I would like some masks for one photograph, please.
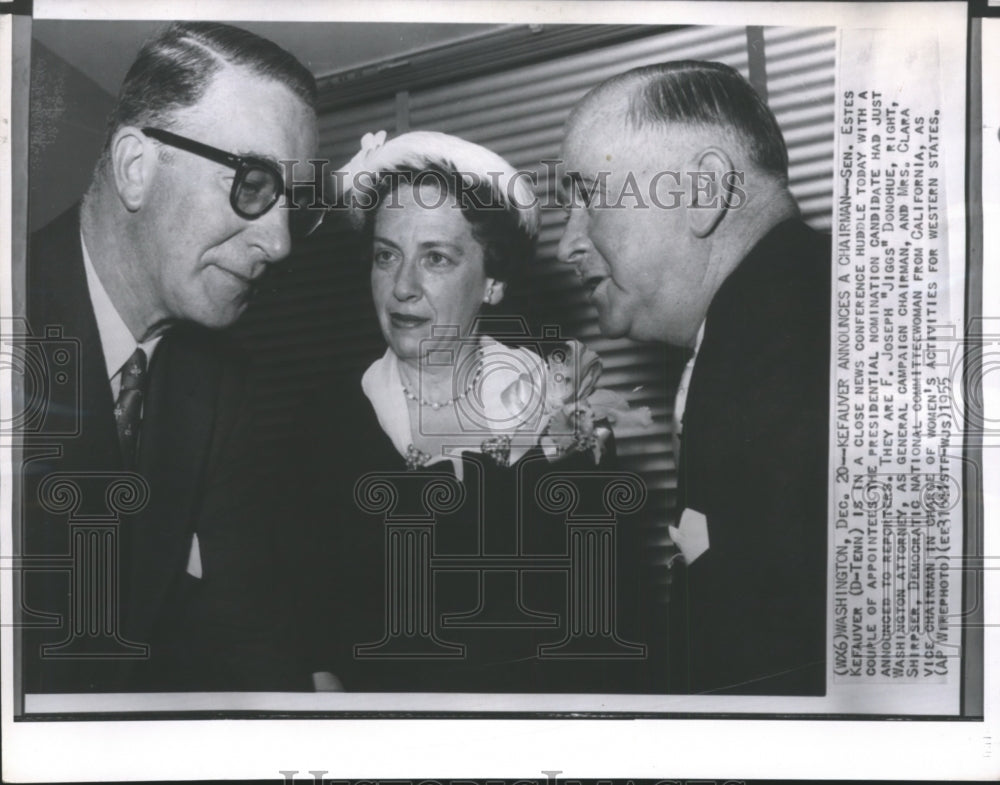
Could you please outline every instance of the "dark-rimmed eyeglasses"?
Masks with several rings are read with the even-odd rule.
[[[230,193],[230,203],[235,213],[242,218],[252,220],[263,216],[275,205],[282,194],[286,196],[289,232],[292,238],[302,238],[312,233],[323,220],[325,209],[309,207],[313,201],[312,186],[295,190],[285,188],[282,173],[272,162],[257,157],[236,155],[163,129],[147,127],[142,129],[143,133],[160,142],[232,168],[236,171]]]

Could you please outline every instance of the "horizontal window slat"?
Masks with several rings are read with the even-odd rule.
[[[427,73],[436,86],[413,89],[408,96],[408,126],[454,133],[492,148],[519,169],[537,173],[536,191],[542,196],[555,192],[540,161],[557,157],[566,118],[579,97],[603,79],[638,65],[683,58],[721,60],[748,76],[746,29],[742,27],[686,27],[514,68],[496,62],[487,74],[469,78],[458,68]],[[236,329],[237,335],[250,349],[257,365],[254,387],[260,444],[275,452],[287,445],[299,398],[338,369],[362,368],[386,350],[372,307],[367,262],[339,217],[331,217],[319,234],[295,249],[286,272],[280,273]],[[564,337],[577,337],[600,354],[604,367],[600,384],[623,394],[632,406],[649,406],[654,421],[650,428],[616,431],[619,466],[638,473],[648,486],[648,503],[635,518],[649,544],[645,561],[653,586],[664,589],[652,601],[664,602],[670,578],[665,562],[676,551],[666,530],[675,517],[677,465],[670,436],[675,387],[688,352],[601,336],[595,311],[572,268],[554,258],[566,219],[560,209],[543,210],[537,257],[510,286],[505,307],[523,312],[531,323],[557,325]],[[790,185],[806,220],[819,228],[829,228],[832,204],[835,32],[829,29],[764,28],[768,99],[789,145]],[[396,135],[397,99],[387,96],[366,100],[360,81],[349,88],[358,101],[324,113],[320,120],[320,153],[338,166],[356,154],[362,134],[383,129]],[[522,57],[531,40],[508,36],[508,51]],[[387,82],[384,76],[373,83],[383,92]]]

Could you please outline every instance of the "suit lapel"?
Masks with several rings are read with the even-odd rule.
[[[33,337],[43,338],[50,348],[66,348],[72,361],[63,367],[69,372],[69,383],[61,383],[55,374],[50,381],[44,424],[37,437],[28,435],[25,442],[45,447],[45,455],[35,460],[28,451],[22,466],[24,531],[23,552],[30,556],[43,554],[68,555],[72,546],[66,515],[51,514],[38,503],[38,484],[53,472],[94,475],[97,486],[86,485],[74,514],[78,517],[90,515],[105,516],[109,511],[100,478],[123,470],[113,415],[113,402],[101,341],[91,303],[82,254],[78,207],[74,207],[31,237],[27,282],[28,321]],[[80,691],[82,684],[115,688],[119,683],[119,663],[95,660],[50,660],[32,664],[41,643],[60,643],[59,630],[26,640],[35,648],[27,654],[26,669],[36,671],[31,678],[32,689]],[[30,588],[31,606],[67,617],[66,584],[55,576],[46,576]]]
[[[42,233],[34,236],[28,286],[30,328],[36,336],[45,336],[50,329],[58,331],[60,337],[74,345],[78,353],[77,375],[79,398],[52,400],[49,407],[50,417],[46,423],[46,431],[54,433],[71,433],[78,427],[75,435],[63,439],[63,470],[121,470],[121,461],[113,415],[113,402],[100,336],[90,300],[82,254],[79,221],[79,208],[75,207],[64,214]]]
[[[172,585],[185,571],[195,524],[195,508],[202,491],[201,485],[209,450],[219,384],[219,369],[209,356],[171,333],[161,342],[151,364],[149,387],[145,401],[138,469],[151,485],[150,503],[138,518],[134,531],[132,575],[133,597],[130,628],[147,641],[154,621]]]

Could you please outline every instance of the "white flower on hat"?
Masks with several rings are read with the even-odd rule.
[[[377,177],[377,169],[374,163],[375,154],[384,145],[387,135],[385,129],[374,133],[370,132],[364,134],[361,139],[359,151],[346,163],[331,173],[331,177],[335,186],[334,193],[342,193],[346,197],[350,192],[374,187]]]
[[[386,131],[367,133],[362,137],[360,150],[349,162],[335,172],[347,196],[352,191],[370,191],[383,173],[406,169],[419,171],[432,168],[450,170],[459,174],[467,185],[475,185],[477,181],[489,185],[499,205],[515,212],[521,228],[530,236],[537,236],[540,218],[536,199],[528,178],[523,177],[502,157],[482,146],[456,136],[432,131],[407,132],[386,142]],[[359,226],[364,218],[359,212],[371,206],[365,198],[348,201],[352,208],[352,222]]]

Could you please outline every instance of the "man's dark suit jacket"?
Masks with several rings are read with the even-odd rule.
[[[683,418],[678,515],[687,507],[707,516],[710,549],[690,564],[674,571],[671,614],[673,691],[761,694],[823,694],[825,690],[825,655],[830,305],[830,239],[791,219],[771,230],[720,287],[708,311],[703,339],[696,359]]]
[[[122,594],[117,619],[103,620],[97,631],[113,631],[123,642],[149,645],[149,657],[58,657],[51,654],[109,654],[108,636],[84,629],[71,636],[73,603],[86,602],[95,590],[74,588],[69,573],[42,568],[46,561],[65,565],[72,550],[70,518],[108,514],[108,476],[124,472],[113,414],[113,400],[82,259],[78,207],[31,237],[28,278],[28,320],[35,336],[54,326],[79,347],[79,366],[70,370],[80,391],[80,408],[50,401],[43,433],[27,437],[23,469],[22,552],[25,558],[22,605],[26,606],[23,673],[26,692],[221,690],[267,690],[298,686],[288,677],[281,646],[279,578],[270,564],[273,549],[249,464],[251,453],[243,369],[231,345],[219,334],[193,326],[175,327],[164,336],[149,365],[137,473],[149,487],[148,502],[137,512],[120,516]],[[73,509],[61,509],[44,483],[56,473],[67,473],[82,495]],[[197,532],[203,576],[195,578],[187,570],[192,537]],[[41,646],[70,640],[71,646],[42,655]],[[136,649],[111,643],[110,653],[134,654]],[[54,435],[77,427],[76,435]],[[32,626],[46,620],[57,627]]]

